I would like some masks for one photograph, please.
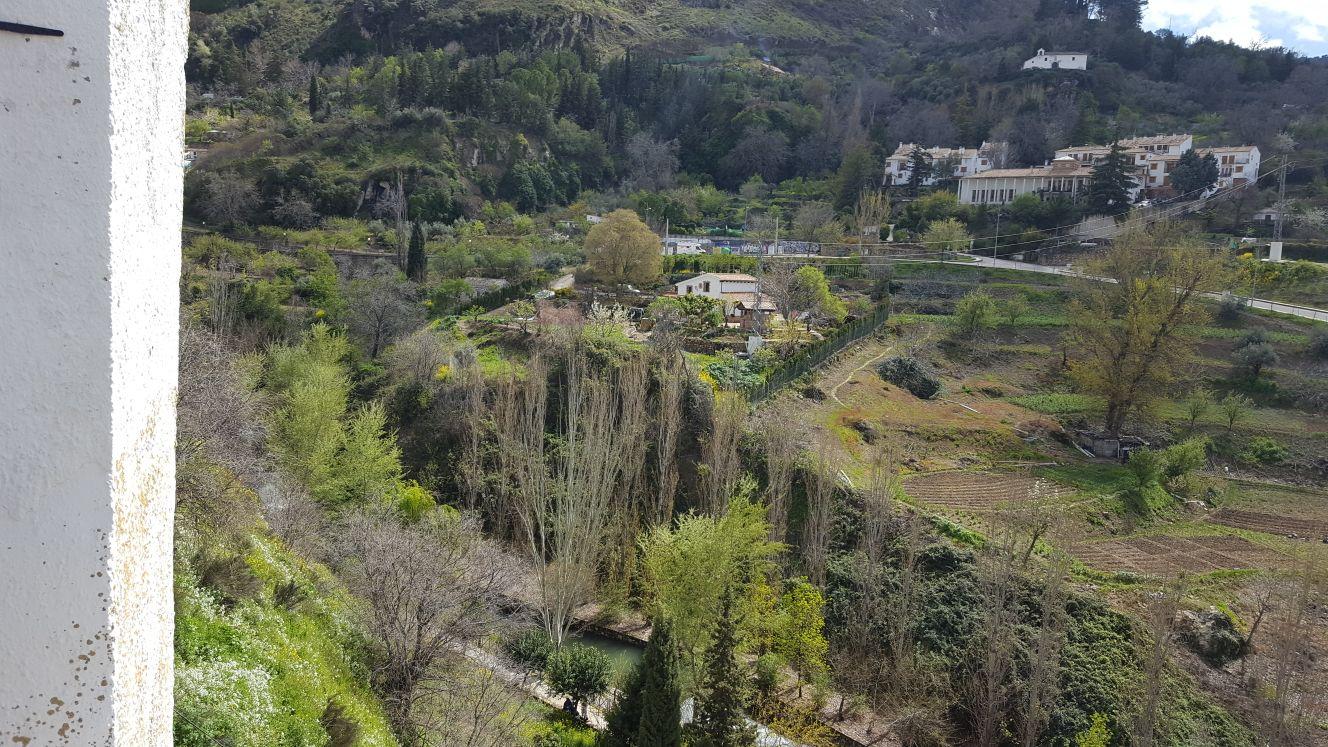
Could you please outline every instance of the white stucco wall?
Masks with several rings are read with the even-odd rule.
[[[171,554],[174,482],[174,394],[176,381],[182,128],[187,15],[186,0],[4,0],[0,20],[63,29],[63,38],[0,34],[0,317],[0,663],[0,744],[167,745],[171,740],[172,682]]]

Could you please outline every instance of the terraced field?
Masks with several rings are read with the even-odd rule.
[[[1103,570],[1136,573],[1155,576],[1174,576],[1182,573],[1199,574],[1222,570],[1253,569],[1284,567],[1292,561],[1289,557],[1250,542],[1241,537],[1225,536],[1192,537],[1155,536],[1103,541],[1079,547],[1075,554],[1087,564]]]
[[[1209,516],[1208,521],[1214,523],[1236,528],[1268,533],[1286,537],[1309,540],[1322,540],[1328,538],[1328,521],[1298,518],[1227,508],[1223,508]]]
[[[904,480],[904,489],[913,498],[934,507],[982,512],[993,511],[1003,507],[1056,500],[1075,494],[1075,490],[1046,480],[1022,474],[954,471],[918,475]]]

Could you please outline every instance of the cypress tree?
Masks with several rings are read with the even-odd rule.
[[[909,155],[908,163],[910,172],[907,184],[911,194],[916,196],[926,180],[932,173],[932,166],[931,159],[928,153],[920,147],[915,146]]]
[[[311,118],[317,117],[322,108],[322,99],[319,81],[316,73],[310,76],[309,93],[309,99],[308,108]]]
[[[1113,143],[1107,155],[1093,167],[1089,186],[1087,192],[1087,207],[1090,214],[1105,215],[1126,210],[1130,203],[1129,192],[1137,183],[1133,173],[1132,160],[1118,143]]]
[[[422,225],[417,221],[413,226],[408,250],[406,266],[406,273],[409,278],[417,282],[425,282],[427,266],[425,251],[425,239]]]
[[[636,747],[636,735],[641,723],[643,671],[644,661],[629,671],[619,696],[606,715],[606,727],[600,747]]]
[[[694,738],[690,743],[696,747],[748,747],[755,743],[755,732],[743,716],[744,679],[737,657],[737,627],[733,609],[734,603],[732,590],[725,593],[711,646],[706,656],[703,696],[697,707]]]
[[[682,738],[680,719],[681,713],[681,690],[678,674],[678,653],[667,624],[662,620],[655,623],[640,666],[640,716],[635,745],[639,747],[680,747]]]
[[[1193,198],[1199,193],[1208,189],[1216,183],[1219,175],[1219,169],[1215,157],[1210,152],[1201,158],[1193,148],[1183,153],[1171,171],[1171,185],[1177,193]]]

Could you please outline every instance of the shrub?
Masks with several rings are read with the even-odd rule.
[[[878,369],[879,375],[887,381],[903,388],[919,398],[929,399],[937,395],[941,388],[941,381],[932,369],[924,363],[912,357],[895,356],[885,361]]]
[[[1272,345],[1266,342],[1258,342],[1242,346],[1235,351],[1234,357],[1240,369],[1248,375],[1250,379],[1257,379],[1261,373],[1266,367],[1275,365],[1280,361],[1280,357]]]
[[[955,311],[950,321],[952,331],[956,334],[961,336],[972,337],[980,331],[993,325],[996,311],[995,301],[984,290],[976,290],[967,295],[956,304]]]
[[[1240,339],[1236,346],[1237,350],[1243,348],[1253,345],[1266,344],[1270,342],[1270,337],[1266,330],[1259,327],[1244,334]]]
[[[576,701],[588,701],[608,690],[612,670],[611,661],[606,654],[590,646],[577,643],[569,643],[551,652],[545,662],[545,671],[548,684],[554,692],[567,696]]]
[[[1318,330],[1311,335],[1307,348],[1307,352],[1313,357],[1323,360],[1328,360],[1328,330]]]
[[[543,628],[531,628],[505,641],[503,647],[506,654],[516,662],[529,669],[536,670],[542,670],[545,666],[551,653],[554,649],[553,643],[548,634]]]
[[[1257,436],[1252,439],[1241,455],[1241,460],[1251,464],[1270,465],[1279,464],[1287,460],[1290,455],[1289,451],[1274,439],[1264,436]]]
[[[746,390],[760,385],[762,381],[761,375],[753,369],[752,365],[747,361],[738,359],[730,353],[722,355],[719,359],[705,365],[705,370],[714,380],[717,386],[723,389],[734,391]]]
[[[1228,293],[1220,300],[1216,317],[1221,321],[1231,323],[1239,320],[1242,312],[1245,310],[1246,304],[1245,300],[1232,294]]]

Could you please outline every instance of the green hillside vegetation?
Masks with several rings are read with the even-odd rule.
[[[1284,664],[1319,654],[1293,614],[1308,599],[1316,522],[1328,520],[1321,484],[1328,332],[1199,294],[1226,290],[1317,304],[1328,280],[1314,252],[1328,237],[1328,64],[1290,53],[1140,31],[1138,0],[985,2],[702,0],[632,3],[603,0],[193,0],[186,142],[198,157],[186,174],[176,546],[176,742],[187,745],[437,745],[563,747],[632,743],[654,733],[638,714],[695,695],[701,718],[684,743],[730,743],[749,716],[810,747],[832,744],[832,727],[875,740],[886,729],[910,747],[960,743],[1293,745],[1315,729],[1304,678]],[[1130,231],[1108,247],[1066,246],[1062,236],[1091,206],[1025,195],[999,210],[959,203],[953,180],[882,188],[883,161],[902,143],[954,146],[1008,140],[1012,165],[1042,164],[1060,146],[1184,130],[1201,146],[1256,143],[1268,166],[1290,158],[1288,235],[1307,259],[1260,263],[1241,238],[1271,235],[1249,215],[1274,199],[1265,181],[1162,228]],[[821,244],[819,257],[657,256],[663,231]],[[669,286],[704,271],[753,273],[781,316],[725,325],[734,306]],[[969,249],[1066,254],[1116,283],[910,259]],[[605,655],[577,640],[588,617],[624,636],[661,622],[646,664],[613,675]],[[1177,626],[1218,607],[1227,663],[1241,659],[1238,684]],[[1071,441],[1079,428],[1147,439],[1126,462],[1088,458]],[[533,682],[611,716],[607,736],[546,708],[528,691]],[[1020,71],[1036,47],[1089,52],[1088,71]]]

